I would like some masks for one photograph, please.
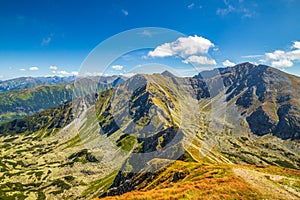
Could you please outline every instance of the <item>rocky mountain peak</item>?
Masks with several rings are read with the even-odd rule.
[[[165,70],[165,71],[161,73],[161,75],[169,77],[176,77],[176,76],[167,70]]]

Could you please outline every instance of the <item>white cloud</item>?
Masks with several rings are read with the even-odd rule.
[[[265,54],[267,59],[274,60],[278,60],[285,57],[285,52],[281,50],[277,50],[272,53],[267,53]]]
[[[195,5],[196,4],[192,3],[187,6],[189,9],[192,9]]]
[[[51,42],[52,38],[50,37],[45,37],[47,38],[43,38],[41,44],[41,46],[46,46]]]
[[[128,14],[130,13],[126,10],[122,9],[121,12],[126,16],[130,15]]]
[[[274,61],[271,63],[273,67],[292,67],[293,66],[293,62],[289,61],[291,60],[283,59],[285,60]]]
[[[60,71],[58,71],[57,74],[60,75],[64,75],[62,76],[66,75],[69,75],[70,73],[64,70]]]
[[[60,76],[71,76],[72,75],[76,76],[80,73],[76,71],[68,72],[64,70],[60,71],[56,71],[58,72],[54,71],[52,72],[55,73]]]
[[[250,55],[240,56],[243,58],[260,58],[264,56],[265,55],[256,54],[258,55]]]
[[[49,66],[49,69],[52,70],[57,70],[59,68],[56,66]]]
[[[171,46],[171,44],[170,43],[166,43],[157,47],[152,51],[151,50],[148,54],[148,56],[153,57],[166,57],[176,55],[176,53],[172,51]]]
[[[153,57],[163,57],[176,56],[178,55],[184,57],[197,54],[207,54],[209,49],[215,46],[214,45],[210,40],[196,35],[195,36],[181,37],[176,40],[176,41],[169,43],[165,43],[157,47],[152,51],[148,52],[148,56]]]
[[[84,72],[80,74],[83,76],[101,76],[104,74],[101,72]]]
[[[26,69],[24,68],[22,68],[18,70],[22,71],[26,71]]]
[[[224,60],[226,61],[222,62],[223,66],[227,67],[231,67],[236,65],[236,64],[228,60]]]
[[[245,4],[247,3],[242,0],[236,1],[230,1],[224,0],[225,8],[219,8],[216,10],[216,14],[221,16],[225,16],[230,14],[232,13],[236,13],[241,15],[243,19],[244,18],[251,18],[255,16],[256,14],[256,12],[251,10],[253,10],[248,3],[248,5]],[[251,7],[255,6],[256,5],[252,5]]]
[[[112,68],[119,71],[123,69],[123,66],[121,65],[115,65],[113,66],[112,67]]]
[[[217,15],[221,15],[224,16],[229,14],[230,13],[235,11],[236,10],[232,5],[228,5],[228,7],[223,9],[219,8],[217,9],[216,13]]]
[[[75,76],[78,76],[79,74],[80,73],[76,71],[72,71],[71,74]]]
[[[37,67],[30,67],[29,70],[32,71],[36,71],[40,69]]]
[[[213,51],[218,51],[219,49],[219,47],[215,47],[214,46]]]
[[[190,56],[186,59],[182,61],[182,62],[186,64],[191,63],[199,64],[204,65],[216,65],[216,61],[213,59],[211,59],[205,56],[200,56],[192,55],[194,56]]]
[[[293,45],[293,48],[298,49],[300,49],[300,42],[296,41],[295,41]]]
[[[300,49],[300,42],[299,41],[295,41],[293,45],[293,48]]]
[[[270,61],[272,66],[275,67],[291,67],[293,66],[295,61],[298,62],[300,61],[300,42],[296,41],[295,41],[291,47],[291,50],[288,51],[278,50],[269,53],[265,53],[265,59],[261,59],[260,61],[266,62]]]
[[[125,77],[128,77],[129,78],[137,74],[135,73],[131,73],[127,72],[129,73],[121,73],[119,74]]]

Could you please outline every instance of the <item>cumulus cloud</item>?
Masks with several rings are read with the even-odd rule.
[[[217,64],[215,60],[213,59],[211,59],[206,56],[200,56],[192,55],[194,56],[190,56],[186,59],[182,61],[182,62],[186,64],[191,63],[199,64],[204,65],[215,65]]]
[[[22,68],[18,70],[22,71],[26,71],[26,69],[24,68]]]
[[[299,41],[295,41],[293,45],[293,48],[300,49],[300,42]]]
[[[228,60],[224,60],[226,61],[222,62],[223,66],[227,67],[231,67],[237,65],[235,63]]]
[[[196,36],[181,37],[176,40],[176,41],[169,43],[165,43],[157,47],[152,51],[148,52],[148,56],[153,57],[162,57],[177,56],[186,57],[191,55],[200,54],[207,54],[209,49],[215,46],[211,41],[205,38],[194,35]]]
[[[275,67],[291,67],[293,66],[295,61],[300,61],[300,42],[296,41],[295,41],[291,47],[291,50],[287,51],[279,50],[273,51],[275,52],[266,53],[265,55],[265,59],[263,59],[260,61],[266,62],[270,61],[272,66]]]
[[[56,66],[49,66],[49,69],[52,70],[57,70],[59,68]]]
[[[128,14],[130,13],[126,10],[122,9],[121,12],[126,16],[130,15]]]
[[[112,67],[112,68],[119,71],[123,69],[123,66],[121,65],[115,65],[113,66]]]
[[[207,65],[217,65],[216,61],[208,56],[208,52],[211,48],[214,49],[215,45],[209,40],[203,37],[195,35],[195,36],[180,37],[176,40],[172,42],[162,44],[162,45],[157,46],[154,50],[149,52],[146,57],[153,57],[151,58],[159,57],[161,58],[166,57],[170,57],[174,56],[176,57],[180,57],[184,60],[181,61],[186,64],[190,63],[194,64]]]
[[[32,71],[36,71],[40,69],[37,67],[30,67],[29,70]]]
[[[283,59],[285,60],[274,61],[270,64],[274,67],[292,67],[293,66],[293,62],[289,61],[291,60]]]

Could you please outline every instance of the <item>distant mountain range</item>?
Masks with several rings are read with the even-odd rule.
[[[23,198],[34,195],[40,199],[89,199],[97,197],[111,199],[116,196],[121,199],[149,198],[176,199],[181,198],[194,199],[200,196],[209,199],[215,198],[260,199],[300,199],[300,145],[300,78],[283,72],[268,66],[243,63],[233,67],[223,68],[203,72],[193,77],[177,77],[167,71],[160,74],[138,74],[126,80],[118,77],[108,83],[97,83],[97,79],[82,79],[78,82],[57,86],[41,86],[25,90],[17,90],[19,98],[24,91],[30,98],[24,99],[23,103],[28,102],[29,110],[34,110],[31,116],[6,122],[0,125],[0,139],[2,143],[0,161],[2,181],[0,185],[0,199],[12,195],[19,195]],[[55,104],[60,106],[39,112],[33,106],[39,96],[47,97],[50,102],[67,98],[49,97],[58,94],[68,94],[68,86],[75,92],[76,99],[72,102],[63,101]],[[38,105],[51,105],[45,100]],[[8,92],[2,93],[14,96]]]
[[[3,81],[0,81],[0,92],[3,92],[15,90],[21,90],[33,88],[40,86],[51,86],[64,85],[72,83],[81,79],[75,76],[62,77],[58,76],[55,76],[51,77],[23,77],[11,79]],[[127,77],[114,75],[115,76],[102,76],[104,77],[95,76],[85,77],[94,80],[99,80],[103,83],[109,84],[120,79],[124,80],[128,79]]]
[[[73,76],[69,77],[24,77],[0,82],[0,124],[27,116],[33,115],[33,114],[43,110],[56,107],[62,105],[67,102],[72,100],[72,98],[76,98],[74,91],[74,84],[80,85],[83,82],[91,84],[95,82],[96,86],[95,91],[101,91],[115,86],[126,80],[126,77],[113,76],[109,77],[98,77],[76,78]]]
[[[10,91],[15,90],[20,90],[32,88],[40,86],[45,86],[45,85],[49,86],[54,85],[60,85],[69,84],[75,81],[76,77],[75,76],[65,77],[61,77],[56,76],[52,77],[22,77],[8,80],[2,81],[0,81],[0,92]]]

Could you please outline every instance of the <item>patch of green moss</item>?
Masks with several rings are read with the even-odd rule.
[[[118,140],[117,146],[120,147],[121,147],[121,149],[128,152],[132,150],[134,146],[137,142],[137,141],[136,137],[129,135],[123,138],[119,141]]]

